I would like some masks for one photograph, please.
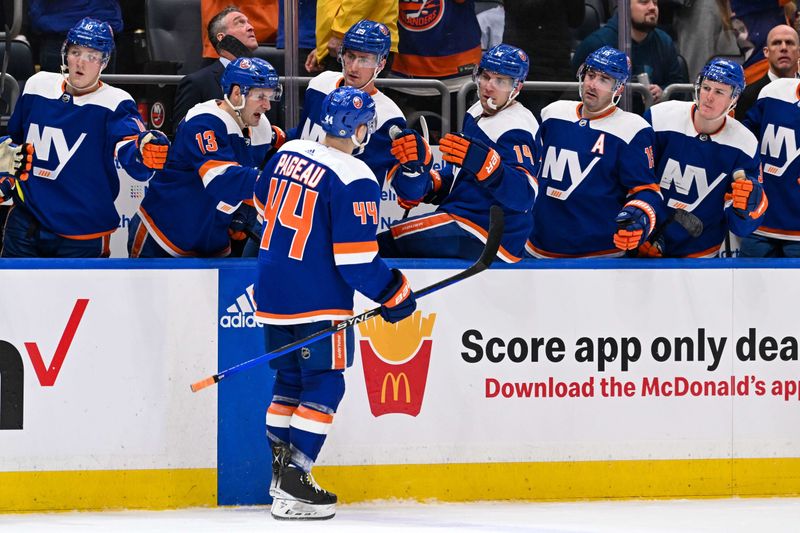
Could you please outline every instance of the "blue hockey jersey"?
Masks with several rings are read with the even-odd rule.
[[[526,249],[532,256],[545,258],[554,257],[620,256],[624,253],[615,247],[613,237],[617,230],[615,219],[625,203],[635,199],[649,204],[657,214],[662,208],[662,200],[653,170],[653,130],[642,117],[614,107],[602,116],[590,120],[580,117],[581,102],[557,101],[542,109],[542,164],[539,181],[540,194],[534,207],[534,229]],[[651,228],[655,227],[656,220],[651,220]]]
[[[382,186],[388,173],[398,164],[391,152],[392,141],[389,134],[389,130],[393,124],[402,129],[406,128],[406,122],[403,113],[395,103],[383,93],[377,90],[371,95],[376,105],[376,117],[377,121],[376,130],[371,137],[362,154],[355,156],[366,163],[372,170]],[[327,95],[343,84],[343,77],[340,72],[326,71],[312,79],[306,91],[303,108],[298,127],[287,131],[287,140],[298,139],[310,140],[319,142],[323,139],[325,134],[320,123],[320,111],[322,102]]]
[[[135,143],[138,134],[144,129],[134,101],[127,92],[102,83],[94,92],[74,97],[65,92],[65,82],[61,74],[40,71],[29,79],[8,124],[8,132],[15,143],[29,142],[33,145],[35,154],[29,180],[18,183],[21,207],[29,211],[44,228],[67,238],[89,239],[107,235],[116,230],[119,224],[119,216],[114,205],[120,186],[116,164],[121,165],[134,179],[146,181],[153,173],[141,163]]]
[[[228,255],[230,251],[229,227],[233,213],[243,201],[251,201],[258,170],[270,147],[272,132],[268,119],[262,114],[259,125],[244,132],[233,117],[219,106],[217,101],[210,100],[193,106],[179,126],[164,169],[157,172],[151,181],[138,211],[147,230],[165,251],[175,257],[190,256],[210,257]]]
[[[756,102],[750,109],[743,122],[755,135],[760,143],[759,152],[763,169],[764,189],[769,201],[769,207],[760,226],[754,233],[764,236],[787,240],[800,241],[800,168],[800,147],[797,142],[797,135],[800,130],[800,81],[792,78],[781,78],[770,83],[762,89]]]
[[[668,209],[667,216],[673,209],[681,208],[693,213],[703,222],[703,233],[694,239],[679,224],[669,224],[664,231],[664,255],[671,257],[716,257],[729,229],[738,236],[747,236],[757,228],[763,218],[742,218],[734,212],[730,199],[726,204],[726,193],[730,193],[733,172],[740,169],[748,176],[756,178],[760,176],[760,163],[757,153],[757,141],[750,131],[734,118],[727,117],[721,129],[710,135],[698,134],[693,123],[695,104],[689,102],[669,101],[652,106],[643,116],[653,127],[655,134],[656,175]]]
[[[352,316],[354,289],[374,300],[392,281],[392,273],[379,256],[376,237],[380,188],[374,174],[365,163],[343,152],[312,141],[294,140],[284,144],[263,170],[256,183],[254,201],[257,210],[264,220],[263,231],[258,259],[258,270],[255,294],[257,307],[256,320],[269,324],[294,324],[328,320],[339,320]]]
[[[537,177],[541,149],[538,134],[538,124],[532,113],[518,101],[493,116],[482,116],[481,102],[476,102],[468,111],[464,119],[463,134],[478,140],[500,153],[503,170],[502,179],[488,188],[478,184],[476,175],[447,163],[440,173],[445,184],[451,188],[440,204],[435,213],[449,213],[453,218],[431,217],[415,217],[415,226],[399,224],[391,229],[396,239],[406,231],[417,231],[429,224],[455,223],[484,242],[488,232],[489,208],[493,205],[500,205],[504,212],[504,232],[498,257],[507,262],[518,262],[524,253],[525,242],[531,231],[532,218],[531,211],[538,190]],[[423,196],[428,191],[419,189],[420,184],[428,184],[416,178],[397,173],[392,179],[392,185],[400,198],[415,200]]]

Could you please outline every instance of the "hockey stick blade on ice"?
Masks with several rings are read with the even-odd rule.
[[[192,392],[196,392],[215,384],[225,378],[236,374],[256,365],[266,362],[320,340],[365,321],[372,319],[380,314],[380,307],[377,307],[333,325],[316,333],[286,345],[273,351],[236,365],[215,375],[205,378],[191,385]],[[416,298],[421,298],[463,280],[473,276],[489,268],[497,253],[504,230],[503,210],[498,206],[493,206],[490,211],[489,227],[485,245],[481,255],[478,260],[466,269],[456,274],[415,292]]]

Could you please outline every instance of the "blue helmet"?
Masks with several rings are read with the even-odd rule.
[[[368,125],[368,135],[375,131],[376,115],[375,102],[369,94],[357,88],[347,86],[343,86],[336,89],[326,96],[322,103],[320,113],[320,119],[323,130],[328,134],[334,137],[345,138],[352,137],[360,125],[364,124]]]
[[[279,100],[283,90],[279,82],[279,77],[273,66],[264,59],[241,57],[230,62],[226,67],[220,81],[224,94],[229,95],[233,85],[238,85],[243,95],[246,95],[250,88],[265,88],[274,90],[272,100]]]
[[[524,81],[527,76],[530,64],[528,55],[522,49],[506,44],[498,44],[484,53],[481,59],[478,69],[497,73],[508,76],[517,81]]]
[[[582,74],[585,69],[592,69],[603,73],[613,78],[617,81],[617,88],[626,84],[630,77],[630,61],[626,54],[610,46],[604,46],[588,55],[579,73],[579,79],[582,78]]]
[[[740,65],[727,59],[719,58],[714,58],[705,65],[697,78],[696,85],[699,86],[702,82],[705,79],[729,85],[733,88],[732,98],[738,97],[744,89],[746,85],[744,71]]]
[[[68,32],[62,50],[62,56],[66,51],[67,47],[71,44],[87,47],[102,52],[105,60],[109,58],[114,49],[114,40],[113,31],[110,25],[106,22],[87,17],[81,20],[72,28]]]
[[[391,36],[387,26],[379,22],[368,20],[361,20],[350,27],[343,37],[341,49],[346,49],[374,54],[378,57],[378,61],[387,58],[391,47]]]

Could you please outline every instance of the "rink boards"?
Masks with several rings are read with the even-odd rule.
[[[395,327],[368,326],[357,329],[357,363],[346,373],[347,391],[315,470],[317,480],[347,501],[394,498],[447,500],[512,499],[560,500],[598,498],[794,495],[800,493],[800,380],[798,369],[797,261],[670,261],[651,262],[609,260],[536,262],[496,269],[419,300],[419,314]],[[262,331],[252,320],[251,261],[0,261],[4,283],[0,317],[0,511],[168,507],[268,503],[269,461],[263,417],[271,392],[269,367],[260,366],[193,395],[189,383],[262,353]],[[466,266],[464,262],[398,261],[414,287],[426,286]],[[371,301],[358,297],[356,310],[372,307]]]

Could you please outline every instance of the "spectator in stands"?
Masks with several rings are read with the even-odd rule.
[[[740,62],[741,51],[737,41],[737,32],[732,28],[729,0],[673,0],[681,5],[674,13],[673,25],[678,51],[686,62],[690,81],[694,80],[708,60],[712,57],[721,56]]]
[[[114,202],[120,189],[118,168],[123,168],[133,179],[147,181],[155,170],[162,168],[167,157],[169,142],[161,132],[144,130],[135,102],[127,92],[98,81],[114,47],[113,34],[109,24],[90,18],[85,18],[69,31],[63,45],[65,63],[59,73],[41,71],[29,79],[9,121],[8,131],[14,143],[31,142],[36,152],[29,178],[16,183],[13,209],[6,222],[2,257],[108,257],[110,236],[121,223]]]
[[[487,50],[504,41],[504,30],[506,22],[504,4],[503,0],[489,0],[487,1],[476,1],[475,6],[478,20],[481,30],[481,46],[482,50]]]
[[[278,6],[283,4],[283,0],[201,0],[201,22],[206,28],[214,17],[227,8],[234,7],[246,17],[253,28],[256,42],[275,45],[278,30],[279,10]],[[219,53],[210,35],[203,35],[203,57],[207,58],[216,59]]]
[[[306,63],[309,57],[317,45],[317,0],[299,0],[297,7],[297,59],[298,63],[297,76],[304,76],[318,70],[307,70]],[[285,42],[283,27],[283,2],[278,2],[278,40],[275,45],[278,50],[284,50],[286,46]]]
[[[747,51],[743,65],[747,84],[753,83],[764,75],[770,68],[764,54],[764,49],[767,45],[767,37],[770,30],[777,25],[784,24],[795,25],[797,10],[795,2],[784,0],[729,0],[734,24],[741,36],[753,45],[752,51]]]
[[[383,24],[388,28],[391,38],[391,52],[398,52],[398,31],[397,27],[398,15],[398,0],[373,0],[368,2],[341,0],[318,0],[316,14],[316,50],[308,56],[305,66],[308,72],[318,72],[322,70],[340,70],[337,60],[344,35],[352,26],[360,20],[369,20]],[[391,60],[387,58],[389,65]]]
[[[247,16],[235,6],[229,6],[218,13],[209,22],[207,28],[208,38],[219,55],[219,59],[215,61],[210,65],[184,77],[181,81],[176,92],[173,123],[176,129],[185,115],[194,105],[213,99],[221,99],[223,95],[220,80],[227,64],[235,58],[243,56],[250,56],[258,46],[255,31]]]
[[[30,0],[28,11],[32,33],[38,37],[39,61],[41,70],[52,72],[58,72],[62,62],[62,46],[68,31],[84,17],[90,17],[108,23],[115,34],[119,34],[123,28],[123,20],[120,6],[118,0],[91,0],[80,2],[72,0]],[[113,53],[104,72],[114,72],[115,57]]]
[[[229,231],[233,216],[239,206],[248,203],[254,219],[252,200],[255,181],[266,155],[276,139],[284,138],[283,133],[271,126],[265,114],[270,108],[270,102],[279,100],[281,92],[277,72],[267,61],[257,58],[237,58],[226,65],[220,82],[225,95],[222,101],[212,99],[194,106],[178,128],[170,158],[164,167],[150,180],[148,190],[129,227],[128,249],[130,257],[217,257],[230,255],[231,237],[238,238]],[[240,230],[246,226],[248,217],[244,214]]]
[[[763,51],[765,57],[769,65],[769,69],[765,75],[744,89],[736,109],[736,118],[742,120],[755,102],[761,90],[769,83],[780,78],[796,78],[798,71],[798,63],[800,59],[800,45],[797,32],[794,28],[783,24],[773,28],[768,34],[767,43]]]
[[[668,34],[656,27],[659,13],[657,0],[630,0],[631,32],[632,45],[631,57],[634,79],[641,79],[641,75],[646,74],[650,85],[650,90],[654,103],[660,100],[664,87],[674,83],[688,83],[688,76],[680,64],[675,46]],[[577,72],[591,52],[605,46],[617,47],[618,41],[618,11],[608,20],[607,24],[584,39],[578,47],[572,59],[573,70]]]

